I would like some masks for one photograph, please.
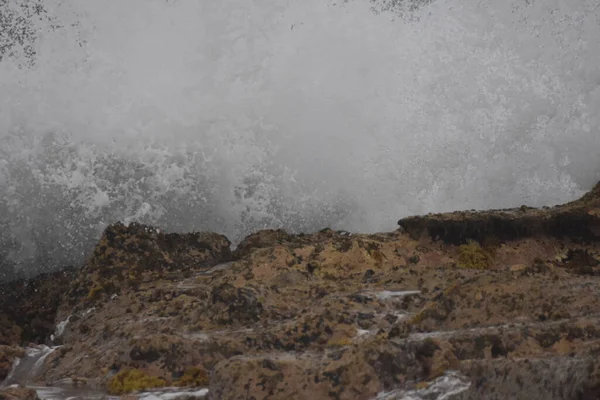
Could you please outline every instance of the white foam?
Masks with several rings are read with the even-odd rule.
[[[431,382],[426,388],[411,390],[397,390],[381,393],[373,400],[449,400],[455,395],[467,390],[471,384],[467,378],[454,371],[448,371],[445,375]]]
[[[41,356],[37,359],[33,365],[33,367],[30,372],[31,376],[37,376],[37,375],[43,366],[45,361],[48,356],[54,352],[54,351],[63,346],[58,346],[50,347],[43,345],[41,347],[40,345]]]
[[[373,332],[369,330],[357,329],[357,337],[361,337],[367,335],[372,334]]]
[[[402,297],[419,294],[422,292],[417,290],[409,291],[389,291],[385,290],[387,291],[382,291],[377,293],[377,298],[381,300],[384,300],[395,297]]]
[[[138,399],[141,400],[174,400],[178,398],[186,396],[201,397],[205,397],[208,393],[210,389],[204,388],[199,390],[189,391],[181,391],[183,390],[174,391],[162,392],[164,391],[156,392],[146,392],[140,393]]]
[[[57,338],[63,335],[65,329],[69,322],[72,315],[69,315],[66,319],[58,323],[55,329],[55,334],[53,335]],[[55,338],[51,339],[54,340],[54,339]]]

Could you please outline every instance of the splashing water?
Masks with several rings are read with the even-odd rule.
[[[83,260],[105,225],[118,220],[155,224],[171,231],[212,230],[227,234],[234,242],[258,228],[282,227],[291,231],[311,231],[325,226],[363,232],[394,229],[397,218],[411,214],[469,208],[552,205],[578,197],[599,179],[600,53],[594,50],[600,35],[600,4],[595,0],[424,1],[316,0],[228,0],[216,2],[189,0],[145,0],[86,2],[67,0],[0,0],[0,25],[4,26],[0,39],[0,261],[2,274],[11,268],[32,273]]]
[[[380,393],[374,400],[450,400],[456,395],[461,393],[469,389],[471,385],[467,378],[454,371],[448,371],[442,376],[436,379],[425,388],[410,390],[405,390],[399,389],[389,392]]]

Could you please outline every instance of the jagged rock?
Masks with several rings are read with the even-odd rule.
[[[196,271],[205,270],[217,264],[231,260],[230,242],[225,236],[213,233],[166,234],[155,228],[134,223],[128,226],[118,223],[106,228],[90,259],[79,275],[78,279],[71,286],[67,294],[71,305],[83,299],[91,303],[101,298],[109,298],[128,288],[135,289],[141,284],[159,279],[175,279],[192,275]]]
[[[89,271],[100,270],[102,275],[109,275],[126,270],[132,273],[151,270],[158,271],[182,271],[189,269],[213,266],[218,263],[231,260],[230,242],[225,236],[214,233],[207,233],[169,234],[152,227],[134,223],[128,226],[118,223],[106,228],[88,264]]]

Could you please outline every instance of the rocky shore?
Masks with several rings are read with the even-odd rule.
[[[413,217],[400,220],[398,231],[366,235],[326,229],[316,233],[292,235],[280,230],[263,230],[248,237],[232,252],[228,238],[214,233],[167,234],[149,226],[113,224],[107,228],[85,266],[38,277],[30,281],[5,284],[0,289],[0,381],[15,384],[93,388],[118,397],[136,398],[136,393],[161,388],[194,388],[182,397],[220,399],[600,399],[600,184],[580,200],[557,207],[461,212]],[[0,399],[36,398],[32,391],[14,386],[0,390]],[[28,372],[19,377],[17,359],[23,365],[34,352],[37,356]]]

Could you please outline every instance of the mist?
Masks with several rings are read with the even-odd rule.
[[[596,0],[438,0],[434,1],[304,0],[127,0],[82,1],[68,0],[0,0],[0,251],[0,274],[33,274],[83,262],[106,225],[118,221],[148,223],[169,231],[215,231],[227,235],[234,244],[250,233],[262,228],[283,228],[291,232],[307,232],[329,227],[357,232],[395,230],[398,217],[451,210],[555,205],[579,197],[600,179],[600,51],[600,6]]]

